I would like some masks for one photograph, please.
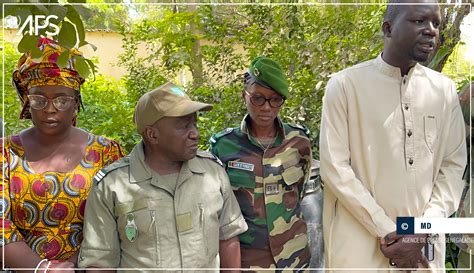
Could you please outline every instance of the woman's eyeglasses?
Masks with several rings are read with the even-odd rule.
[[[51,101],[54,107],[59,111],[65,111],[69,109],[75,100],[75,97],[67,96],[60,96],[53,99],[46,98],[45,96],[39,95],[27,95],[28,99],[30,103],[30,107],[35,110],[41,110],[47,107],[49,101]]]
[[[252,104],[256,106],[262,106],[268,101],[270,106],[274,108],[277,108],[284,104],[285,99],[283,97],[279,96],[275,96],[268,98],[265,97],[261,95],[257,95],[251,94],[246,91],[245,92],[249,97]]]

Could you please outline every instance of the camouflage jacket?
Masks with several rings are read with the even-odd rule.
[[[247,232],[240,235],[242,262],[242,268],[298,268],[304,266],[309,262],[310,256],[308,245],[306,224],[302,218],[300,204],[303,194],[303,183],[309,179],[312,155],[310,141],[304,129],[283,123],[278,117],[279,132],[274,143],[265,152],[248,132],[247,125],[248,115],[243,120],[240,127],[226,129],[214,135],[210,140],[211,150],[224,164],[235,194],[249,228]]]

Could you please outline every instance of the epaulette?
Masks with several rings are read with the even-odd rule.
[[[209,140],[210,144],[212,144],[216,143],[218,139],[222,137],[231,133],[234,129],[235,128],[228,128],[223,130],[218,133],[214,134]]]
[[[93,184],[100,183],[106,175],[116,169],[129,165],[129,162],[128,157],[125,157],[105,167],[97,172],[93,178]]]
[[[306,126],[291,124],[287,124],[291,127],[302,131],[309,137],[310,133],[310,131]]]
[[[212,160],[219,164],[221,167],[225,167],[224,166],[220,159],[210,152],[208,151],[204,151],[198,150],[197,152],[197,156],[203,158],[207,158]]]

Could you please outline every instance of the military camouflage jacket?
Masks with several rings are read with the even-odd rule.
[[[240,127],[227,129],[215,135],[210,139],[211,151],[223,162],[244,217],[248,225],[248,231],[240,235],[242,262],[242,268],[298,268],[306,265],[309,261],[310,256],[306,231],[306,224],[302,218],[300,203],[303,193],[303,183],[309,179],[312,155],[310,141],[304,128],[298,127],[283,123],[278,118],[279,132],[274,143],[265,152],[248,132],[247,124],[248,116],[243,119]]]

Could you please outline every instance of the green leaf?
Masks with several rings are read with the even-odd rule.
[[[49,14],[51,15],[55,15],[59,18],[56,20],[50,20],[53,22],[57,24],[64,19],[67,13],[67,8],[63,6],[59,5],[52,5],[50,6],[49,7]]]
[[[79,14],[76,10],[72,5],[67,5],[67,12],[66,17],[75,25],[77,32],[80,43],[81,42],[85,40],[85,33],[84,26]]]
[[[20,53],[25,53],[31,51],[32,49],[37,47],[38,39],[39,37],[27,34],[25,35],[24,35],[18,45],[18,49]]]
[[[88,45],[92,48],[93,51],[96,51],[97,50],[97,46],[96,46],[93,44],[89,43],[85,41],[81,41],[79,44],[78,48],[79,46],[79,48],[83,46]]]
[[[448,54],[449,54],[449,50],[445,47],[440,47],[431,61],[428,66],[429,68],[434,69],[443,58]]]
[[[60,54],[60,55],[57,60],[57,63],[60,68],[63,68],[67,66],[67,61],[68,63],[70,51],[68,49],[64,51]]]
[[[0,12],[4,13],[5,17],[9,16],[10,15],[14,16],[17,14],[16,12],[19,6],[17,5],[10,5],[6,3],[16,3],[16,1],[12,0],[3,0],[5,1],[1,1],[7,5],[0,5]],[[4,10],[3,8],[4,6]]]
[[[67,21],[63,21],[60,32],[59,32],[58,36],[58,40],[59,44],[60,44],[67,48],[72,48],[75,46],[77,42],[76,31],[73,25]]]
[[[94,52],[95,51],[97,50],[97,46],[93,45],[95,44],[88,43],[89,45],[89,47],[90,45]]]
[[[76,5],[75,8],[76,10],[84,20],[86,20],[92,17],[93,15],[90,9],[87,8],[81,5]]]
[[[95,81],[96,75],[95,75],[97,67],[95,65],[91,60],[87,59],[84,60],[88,63],[88,64],[90,68],[92,71],[94,79]]]
[[[75,56],[74,61],[75,59],[75,67],[80,76],[84,78],[85,79],[89,76],[90,72],[90,69],[85,59],[81,56]]]
[[[19,21],[20,27],[22,26],[28,17],[28,16],[32,15],[32,13],[30,9],[26,8],[22,9],[20,9],[16,10],[16,14],[18,18],[19,16]],[[28,26],[24,31],[28,31],[29,30]]]
[[[31,49],[31,55],[33,59],[40,59],[42,56],[42,52],[39,48],[35,46],[35,47]]]
[[[40,12],[35,12],[35,14],[41,14],[46,15],[50,12],[49,11],[45,5],[35,5],[34,7]]]

